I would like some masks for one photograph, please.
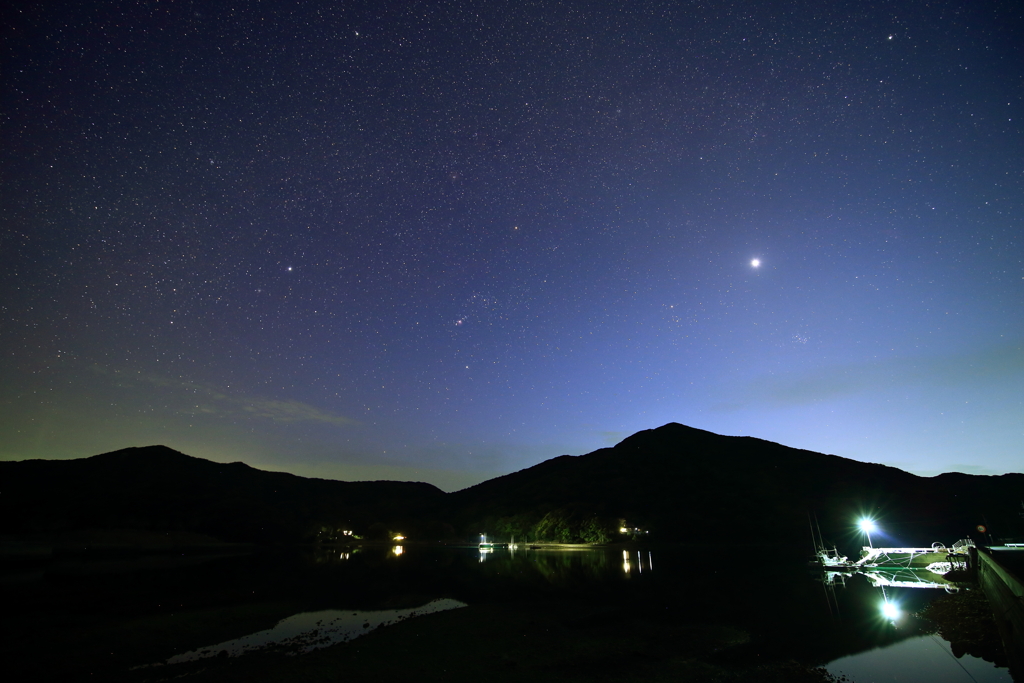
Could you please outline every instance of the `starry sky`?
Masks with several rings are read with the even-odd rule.
[[[1019,2],[698,2],[148,1],[15,3],[4,10],[0,123],[0,459],[71,458],[156,442],[205,458],[327,478],[423,480],[451,491],[564,453],[582,454],[671,420],[722,434],[751,436],[931,475],[950,470],[987,474],[1024,470],[1024,8]]]

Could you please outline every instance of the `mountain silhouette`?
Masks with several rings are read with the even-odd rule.
[[[858,518],[870,515],[887,531],[890,544],[930,545],[934,540],[948,543],[972,533],[980,523],[1005,536],[1022,534],[1021,501],[1024,496],[1024,474],[981,476],[952,473],[926,479],[891,467],[787,447],[757,438],[723,436],[671,422],[659,428],[638,432],[614,446],[576,457],[562,456],[449,495],[450,515],[464,526],[473,524],[493,531],[522,532],[551,512],[570,523],[596,518],[607,526],[611,517],[663,539],[708,542],[809,541],[809,515],[817,518],[825,535],[840,545],[858,546],[864,539],[851,532]]]
[[[422,518],[445,494],[431,484],[387,481],[349,482],[308,478],[256,469],[239,462],[223,464],[189,456],[162,445],[137,448],[128,448],[83,459],[0,462],[0,533],[50,532],[94,528],[116,528],[198,532],[229,541],[286,542],[314,538],[323,526],[365,529],[382,519]]]
[[[730,437],[672,423],[634,434],[615,446],[579,456],[562,456],[448,495],[430,484],[402,482],[340,482],[258,470],[241,463],[222,464],[192,457],[162,446],[131,448],[77,460],[0,462],[0,533],[17,534],[103,528],[198,532],[231,541],[282,542],[342,540],[343,529],[382,538],[399,529],[412,540],[467,537],[482,533],[525,540],[590,541],[622,540],[640,535],[655,541],[810,544],[809,520],[816,518],[826,539],[852,550],[864,540],[852,531],[859,516],[872,516],[883,529],[875,545],[928,545],[969,536],[982,524],[998,539],[1024,535],[1021,501],[1024,496],[1024,474],[983,476],[954,473],[924,478],[894,468],[789,447],[750,437]]]

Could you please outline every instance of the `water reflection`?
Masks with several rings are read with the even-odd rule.
[[[125,651],[145,653],[124,658],[122,666],[241,654],[260,648],[278,648],[294,653],[343,641],[428,608],[397,610],[442,597],[488,608],[480,614],[528,612],[534,620],[532,604],[559,614],[555,624],[573,623],[572,636],[589,647],[624,620],[640,626],[631,630],[640,652],[650,652],[653,662],[664,652],[677,652],[677,642],[711,642],[721,633],[735,633],[713,647],[731,662],[790,658],[803,662],[837,662],[856,653],[872,653],[932,632],[935,627],[914,614],[955,586],[941,577],[919,569],[881,568],[820,573],[821,583],[810,580],[800,559],[760,562],[736,561],[733,545],[705,549],[708,562],[696,562],[693,547],[620,545],[612,548],[494,547],[482,551],[476,544],[442,547],[390,541],[375,544],[319,547],[305,551],[225,558],[196,567],[141,574],[133,581],[102,582],[93,576],[70,582],[53,581],[5,595],[5,608],[16,600],[16,615],[31,626],[18,631],[48,636],[20,640],[21,649],[41,653],[63,652],[76,667],[111,666],[109,650],[85,651],[78,643],[89,636],[87,629],[58,629],[42,622],[40,605],[58,615],[69,603],[85,614],[98,603],[122,606],[125,613],[150,609],[151,627],[137,620],[117,625],[120,640],[132,643]],[[191,643],[217,643],[185,653],[169,650],[171,628],[190,635]],[[685,631],[685,638],[657,640],[674,629]],[[822,603],[822,588],[833,597],[828,610]],[[654,572],[653,554],[659,554],[659,572]],[[168,610],[168,594],[176,603]]]
[[[283,650],[290,655],[301,654],[351,640],[379,627],[385,627],[413,617],[464,607],[466,603],[451,599],[437,599],[417,608],[366,611],[330,610],[300,613],[281,620],[273,628],[173,656],[166,661],[167,665],[200,660],[212,657],[234,657],[272,647]]]
[[[949,593],[958,592],[960,587],[941,576],[925,570],[899,569],[880,569],[863,572],[864,577],[876,588],[892,587],[922,589],[942,589]]]
[[[840,658],[826,665],[826,670],[837,676],[845,676],[854,681],[873,681],[877,680],[942,682],[1013,683],[1009,671],[984,660],[967,655],[958,658],[952,651],[949,643],[933,635],[920,635],[880,648]]]
[[[924,569],[886,568],[873,568],[868,570],[851,572],[847,571],[828,571],[822,572],[822,579],[826,584],[844,586],[848,578],[855,576],[862,576],[875,588],[891,587],[910,588],[922,588],[943,589],[947,592],[951,593],[960,591],[959,586],[942,576]]]
[[[503,571],[517,574],[521,581],[528,581],[530,576],[540,576],[550,584],[558,586],[609,581],[619,579],[628,579],[633,576],[651,572],[653,568],[653,550],[625,549],[616,552],[621,552],[621,563],[614,564],[608,548],[568,547],[522,547],[509,545],[505,547],[480,547],[477,552],[479,564],[486,562],[496,575]]]
[[[404,557],[402,565],[409,561],[413,573],[426,568],[415,563],[426,559],[437,565],[440,555],[449,554],[454,563],[439,562],[457,575],[459,562],[476,555],[478,564],[488,562],[479,577],[489,582],[510,579],[518,583],[529,583],[531,578],[559,588],[601,583],[617,577],[621,579],[653,571],[653,551],[630,549],[622,551],[622,566],[618,569],[609,561],[611,556],[606,549],[520,548],[514,545],[472,548],[424,549],[395,544],[388,546],[322,550],[313,558],[314,564],[335,563],[339,571],[357,556],[366,566],[385,567],[388,558]],[[270,648],[282,650],[289,654],[299,654],[353,639],[376,628],[388,626],[411,617],[466,606],[467,603],[452,599],[437,599],[417,608],[380,610],[325,610],[299,613],[281,620],[272,628],[170,657],[164,664],[174,664],[214,657],[236,657],[247,653]]]
[[[893,627],[898,627],[908,612],[904,605],[909,601],[920,608],[931,599],[921,595],[911,600],[907,598],[919,589],[941,589],[948,593],[960,592],[960,587],[942,576],[925,569],[893,568],[879,568],[875,567],[857,571],[822,571],[821,580],[825,586],[830,611],[836,616],[841,615],[840,601],[836,594],[836,589],[847,589],[851,582],[864,582],[876,597],[874,601],[879,617]],[[910,589],[909,593],[903,589]]]
[[[644,570],[646,560],[647,571],[653,571],[653,556],[652,551],[648,551],[644,552],[639,550],[635,551],[635,563],[632,553],[627,550],[622,550],[623,561],[622,565],[624,574],[629,576],[635,567],[637,572],[642,574]]]
[[[855,681],[888,680],[968,681],[1012,681],[1008,670],[983,659],[967,655],[933,633],[935,625],[917,616],[936,596],[939,591],[951,594],[961,592],[961,586],[930,570],[892,567],[882,568],[875,567],[857,571],[823,571],[820,576],[826,590],[830,611],[837,622],[845,622],[845,628],[853,627],[869,645],[864,651],[835,658],[824,668],[836,675],[844,675]],[[869,616],[872,609],[876,615],[873,621]],[[849,615],[856,615],[851,625]]]

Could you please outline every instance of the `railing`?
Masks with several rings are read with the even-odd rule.
[[[972,539],[968,538],[969,539],[962,539],[955,542],[952,547],[954,552],[965,552],[965,549],[971,547],[975,547],[975,543]]]

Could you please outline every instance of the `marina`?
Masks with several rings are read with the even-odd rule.
[[[864,519],[858,525],[867,537],[868,545],[863,546],[857,560],[852,561],[834,547],[826,547],[814,523],[811,527],[816,553],[810,565],[820,572],[830,610],[838,616],[840,603],[836,589],[846,589],[851,581],[864,581],[879,594],[879,614],[895,628],[909,614],[901,605],[901,598],[920,589],[940,589],[950,594],[960,593],[964,589],[982,594],[997,628],[1008,673],[986,673],[984,680],[1024,680],[1024,643],[1021,636],[1024,631],[1024,582],[1020,578],[1024,563],[1024,544],[1016,543],[979,547],[969,537],[948,545],[936,542],[929,547],[873,547],[870,534],[878,530],[873,521]],[[903,644],[900,648],[928,648],[942,645],[931,635],[932,643],[921,636],[917,645]],[[849,673],[850,662],[844,662],[830,671]],[[871,657],[859,655],[853,660],[867,662]],[[958,628],[959,615],[952,624]],[[896,659],[906,658],[901,653]],[[955,661],[963,653],[954,656]]]

